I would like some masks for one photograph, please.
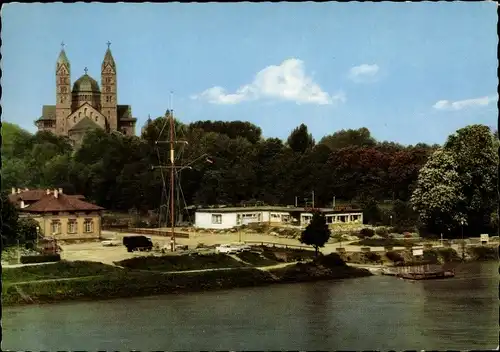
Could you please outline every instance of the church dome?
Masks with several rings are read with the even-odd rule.
[[[96,80],[93,79],[93,78],[86,74],[84,74],[84,75],[74,82],[73,89],[73,93],[86,92],[100,92],[99,86]]]

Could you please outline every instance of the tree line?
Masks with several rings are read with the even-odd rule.
[[[367,223],[408,226],[423,226],[432,232],[457,232],[457,225],[466,218],[477,219],[469,223],[481,231],[490,226],[497,202],[496,187],[497,174],[493,171],[498,162],[496,151],[497,139],[487,126],[477,125],[469,126],[450,136],[444,146],[420,144],[407,146],[391,142],[375,140],[367,128],[340,130],[324,137],[317,143],[304,124],[293,129],[286,141],[276,138],[263,138],[261,128],[248,122],[198,121],[188,125],[175,120],[175,134],[177,138],[187,140],[189,144],[178,147],[179,164],[197,160],[179,174],[183,197],[187,204],[203,206],[219,204],[234,205],[259,202],[272,205],[292,205],[298,199],[301,207],[314,190],[316,207],[330,207],[335,196],[336,203],[349,202],[363,207]],[[101,206],[113,211],[127,211],[134,209],[141,213],[160,209],[165,170],[159,169],[152,170],[151,166],[167,163],[169,156],[169,144],[155,144],[159,140],[168,140],[166,117],[157,117],[144,127],[140,137],[130,136],[97,130],[87,133],[80,147],[74,151],[66,138],[42,131],[33,135],[10,124],[3,148],[2,190],[7,193],[11,187],[46,188],[62,187],[67,194],[81,194]]]

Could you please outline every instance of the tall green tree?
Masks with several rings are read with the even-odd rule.
[[[450,136],[442,149],[435,152],[429,159],[427,163],[420,171],[416,189],[413,193],[411,201],[413,205],[419,213],[421,219],[427,228],[436,232],[442,232],[457,236],[463,223],[466,231],[469,235],[476,235],[485,231],[491,231],[491,214],[497,210],[498,203],[497,184],[498,161],[497,148],[497,141],[489,128],[482,125],[471,125],[459,130]]]
[[[308,128],[305,124],[301,124],[301,125],[293,130],[287,140],[287,144],[294,152],[299,153],[304,153],[312,148],[316,144],[312,136],[313,135],[308,132]]]
[[[330,237],[331,233],[326,221],[325,217],[321,212],[314,212],[311,220],[301,235],[300,242],[304,244],[313,246],[315,250],[315,255],[318,256],[319,248],[324,246],[328,241]]]
[[[17,210],[13,204],[9,200],[6,192],[2,192],[1,197],[0,221],[1,231],[1,238],[2,248],[15,244],[18,238],[18,214]]]
[[[320,140],[319,144],[323,144],[329,148],[333,151],[348,147],[371,147],[375,146],[377,142],[371,135],[370,131],[365,127],[357,129],[350,129],[337,131],[330,135],[325,136]]]

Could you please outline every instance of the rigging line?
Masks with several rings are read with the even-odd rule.
[[[159,133],[156,141],[155,142],[156,146],[157,144],[157,142],[160,141],[160,137],[161,137],[164,130],[168,122],[168,119],[165,119],[165,121],[161,130],[160,129],[160,133]]]
[[[180,185],[179,183],[179,187],[181,194],[181,196],[185,206],[186,209],[188,205],[185,198],[184,193],[181,186]],[[190,223],[191,221],[191,217],[188,211],[188,219]],[[179,182],[180,184],[180,181]]]
[[[165,195],[166,198],[166,187],[165,176],[162,168],[160,168],[161,177],[162,179],[162,183],[163,187],[161,196],[160,201],[160,219],[161,221],[161,216],[162,210],[161,206],[163,202],[163,196]],[[161,164],[161,159],[160,154],[158,148],[156,148],[157,153],[157,157],[160,164]]]

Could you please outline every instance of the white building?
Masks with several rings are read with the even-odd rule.
[[[309,223],[312,217],[312,210],[304,208],[286,207],[260,206],[262,207],[226,207],[197,209],[195,213],[195,227],[206,229],[227,229],[251,223],[267,223],[271,225],[290,224],[305,226]],[[327,223],[333,225],[339,223],[357,223],[362,224],[363,220],[362,210],[358,210],[337,208],[321,208],[315,209],[321,212],[325,215]]]

